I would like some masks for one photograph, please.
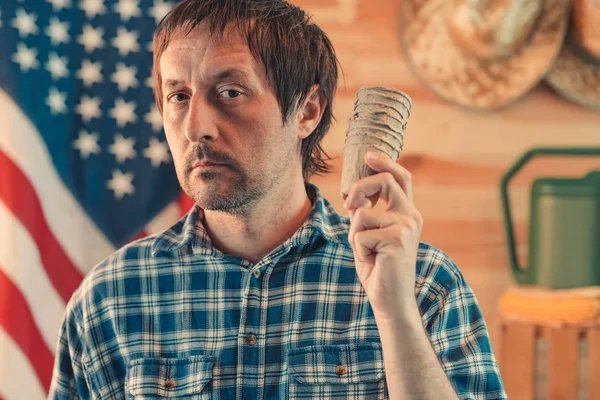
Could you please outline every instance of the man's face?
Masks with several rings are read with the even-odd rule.
[[[222,39],[210,36],[206,24],[201,24],[186,36],[181,32],[175,35],[160,59],[162,79],[163,121],[167,139],[174,159],[177,175],[183,189],[202,209],[241,213],[279,184],[286,184],[292,175],[290,168],[301,168],[299,146],[293,118],[285,126],[275,93],[268,81],[263,65],[254,59],[246,42],[237,31],[226,31]]]

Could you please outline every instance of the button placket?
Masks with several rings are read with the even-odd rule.
[[[243,299],[245,307],[242,308],[240,324],[240,343],[238,356],[237,375],[238,387],[242,387],[251,386],[256,384],[256,377],[253,369],[257,359],[264,359],[264,350],[258,342],[258,336],[263,335],[261,323],[263,316],[264,310],[261,306],[262,298],[264,294],[261,289],[262,281],[253,278],[255,271],[249,271],[253,276],[246,275],[245,284],[247,288]],[[260,386],[254,388],[238,392],[236,400],[254,399],[262,397],[262,390]],[[264,369],[259,366],[258,370],[260,375],[264,375]],[[263,264],[259,265],[255,265],[254,268],[262,268]],[[264,378],[260,377],[259,380],[264,385]]]
[[[255,344],[257,340],[256,335],[252,334],[254,333],[249,333],[245,338],[245,343],[251,345]]]

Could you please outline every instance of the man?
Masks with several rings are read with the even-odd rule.
[[[423,220],[414,206],[409,172],[390,159],[373,154],[365,160],[378,174],[355,183],[345,203],[351,219],[338,215],[307,178],[327,169],[320,143],[332,120],[332,102],[338,76],[335,53],[325,34],[296,7],[279,0],[183,0],[163,19],[154,36],[154,75],[157,101],[181,186],[196,203],[188,215],[168,230],[126,246],[93,269],[69,302],[60,335],[50,397],[104,399],[178,397],[197,399],[403,399],[506,398],[482,314],[473,294],[454,263],[441,251],[419,241]],[[372,208],[372,199],[385,203],[384,211]]]

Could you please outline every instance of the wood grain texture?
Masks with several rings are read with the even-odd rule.
[[[515,400],[533,400],[535,395],[534,391],[535,385],[534,379],[535,365],[536,327],[532,324],[527,324],[516,322],[504,322],[502,330],[501,353],[499,359],[500,369],[509,398]]]
[[[600,379],[598,379],[598,371],[600,371],[600,327],[587,329],[587,338],[589,345],[588,384],[588,400],[600,400]]]
[[[398,89],[410,95],[413,101],[412,113],[405,134],[405,148],[398,161],[412,171],[416,205],[426,220],[422,239],[440,248],[452,257],[467,277],[478,276],[471,284],[480,302],[491,332],[492,342],[498,348],[496,300],[503,289],[514,283],[510,277],[498,186],[501,176],[524,151],[535,146],[600,146],[600,113],[580,107],[562,98],[543,83],[508,108],[495,112],[475,112],[456,107],[441,100],[429,91],[414,77],[405,61],[400,44],[398,24],[402,0],[291,0],[307,10],[327,33],[334,44],[343,72],[334,101],[335,122],[322,143],[326,151],[333,159],[335,173],[313,179],[339,212],[343,212],[340,190],[341,159],[348,118],[351,114],[357,91],[361,86],[386,86]],[[560,174],[580,175],[590,168],[600,169],[600,160],[557,159],[537,160],[516,177],[511,193],[521,259],[526,262],[529,187],[534,177],[541,175]],[[502,271],[504,279],[497,279],[497,273],[491,271]]]
[[[548,381],[548,400],[557,400],[578,399],[579,350],[579,345],[580,329],[576,328],[562,328],[549,330],[549,358]]]

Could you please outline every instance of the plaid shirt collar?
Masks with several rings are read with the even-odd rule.
[[[319,236],[332,243],[349,245],[348,236],[349,219],[338,214],[330,203],[323,196],[318,187],[310,183],[305,183],[306,189],[313,206],[307,218],[295,234],[279,246],[275,251],[300,246],[311,242],[315,236]],[[172,227],[156,236],[152,246],[152,255],[156,256],[159,252],[168,252],[187,251],[197,255],[205,255],[217,257],[225,255],[215,248],[203,224],[203,210],[195,204],[188,213]]]

